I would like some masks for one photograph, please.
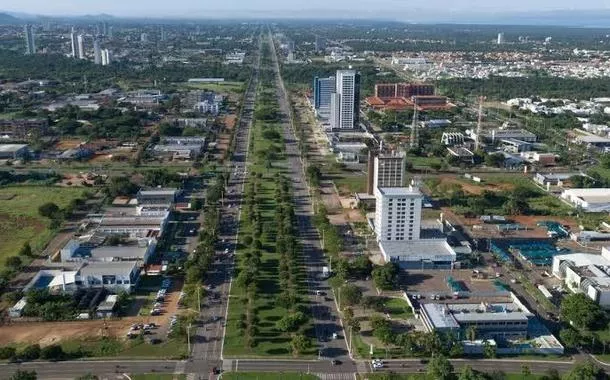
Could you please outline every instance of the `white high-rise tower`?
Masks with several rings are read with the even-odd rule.
[[[94,40],[94,45],[93,43],[94,49],[94,63],[98,65],[101,64],[102,64],[102,55],[99,40],[97,37]]]
[[[77,35],[73,27],[70,34],[71,48],[71,56],[74,58],[76,58],[78,53],[78,46]]]
[[[25,41],[26,45],[25,54],[34,54],[36,53],[36,49],[34,36],[33,29],[32,25],[29,24],[24,26]]]
[[[103,66],[109,65],[111,62],[111,55],[108,49],[103,49],[101,52],[101,61]]]
[[[78,58],[81,59],[85,59],[84,39],[84,36],[81,34],[80,33],[77,37],[78,51]]]
[[[331,128],[339,130],[353,129],[358,126],[359,120],[360,75],[354,70],[338,70],[336,74],[336,83],[335,92],[331,97]]]

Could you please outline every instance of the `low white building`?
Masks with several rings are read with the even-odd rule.
[[[575,207],[580,208],[587,212],[606,212],[610,211],[610,188],[574,188],[564,190],[561,194],[561,198]]]
[[[553,258],[553,264],[552,269],[553,275],[563,280],[568,288],[573,292],[586,294],[591,299],[605,309],[610,309],[610,252],[609,247],[604,247],[601,254],[577,253],[562,255],[558,255]]]

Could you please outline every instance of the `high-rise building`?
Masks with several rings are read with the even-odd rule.
[[[148,34],[146,33],[141,33],[140,37],[140,41],[143,42],[148,42]]]
[[[111,55],[108,49],[103,49],[101,52],[101,64],[105,66],[110,64],[111,62]]]
[[[25,44],[25,54],[34,54],[36,53],[36,49],[34,36],[33,29],[32,25],[28,24],[24,26]]]
[[[377,236],[377,241],[412,241],[420,239],[421,223],[421,212],[423,195],[417,187],[411,186],[407,187],[380,187],[375,189],[376,204],[375,219],[375,232]]]
[[[331,128],[338,130],[354,129],[359,123],[360,75],[354,70],[338,70],[336,74],[336,83],[335,92],[331,98]]]
[[[503,32],[499,32],[501,33],[498,33],[497,38],[497,44],[499,45],[504,43],[505,41],[505,37]]]
[[[102,24],[102,33],[104,36],[108,36],[108,23],[105,21],[103,21]]]
[[[374,164],[374,188],[380,188],[403,187],[404,185],[405,169],[405,156],[404,152],[392,152],[390,153],[381,153],[375,157]]]
[[[78,52],[78,58],[81,59],[85,59],[84,39],[84,35],[80,34],[77,36]]]
[[[73,27],[70,34],[71,48],[71,56],[74,58],[76,58],[78,53],[78,46],[77,35]]]
[[[99,38],[96,37],[95,36],[93,45],[94,49],[94,63],[98,65],[101,64],[102,64],[102,57],[100,43]]]
[[[331,98],[331,94],[335,91],[336,83],[336,78],[333,76],[324,78],[315,77],[313,85],[314,93],[314,107],[318,112],[319,114],[323,114],[328,115],[330,108]]]
[[[166,32],[163,26],[161,26],[160,31],[160,41],[162,42],[166,41],[167,37]]]

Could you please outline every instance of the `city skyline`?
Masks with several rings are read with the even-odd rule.
[[[311,17],[326,17],[319,11],[324,10],[334,14],[333,17],[344,18],[355,17],[403,19],[408,20],[444,19],[451,15],[457,18],[488,15],[495,17],[523,12],[564,12],[573,11],[610,10],[607,2],[603,0],[588,0],[576,3],[564,1],[543,0],[535,2],[520,0],[511,3],[509,9],[504,2],[496,1],[473,0],[466,2],[451,2],[447,0],[417,0],[406,3],[396,0],[381,0],[373,10],[366,2],[351,2],[347,0],[334,0],[330,2],[319,0],[310,1],[304,6],[300,4],[289,4],[275,0],[259,0],[255,2],[236,2],[204,8],[192,0],[179,0],[168,5],[164,2],[145,2],[141,0],[126,2],[111,0],[101,3],[92,3],[69,1],[51,4],[40,0],[26,0],[1,10],[5,12],[20,12],[35,15],[62,16],[78,16],[96,14],[104,14],[119,17],[137,17],[212,18],[258,18],[263,16],[270,17],[300,18]]]

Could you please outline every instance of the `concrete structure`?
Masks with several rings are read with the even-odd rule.
[[[464,144],[464,135],[460,132],[443,132],[441,139],[441,143],[444,145],[452,146],[456,145],[460,145]]]
[[[21,159],[29,155],[29,150],[27,144],[0,144],[0,159]]]
[[[335,92],[331,98],[331,110],[330,112],[331,128],[335,130],[354,130],[359,124],[360,75],[354,70],[338,70],[336,74],[336,83]]]
[[[77,58],[78,54],[78,46],[77,35],[73,27],[71,30],[70,36],[71,46],[71,55],[73,58]]]
[[[539,173],[534,174],[534,181],[540,185],[546,187],[547,185],[552,186],[558,186],[562,187],[567,180],[574,176],[582,176],[584,173],[576,172],[569,173],[545,173],[547,174]]]
[[[85,59],[84,37],[82,34],[81,35],[80,33],[77,37],[78,49],[78,58],[81,59]]]
[[[82,287],[89,288],[99,288],[104,287],[115,291],[122,290],[130,292],[134,289],[139,279],[140,268],[137,262],[129,261],[121,262],[100,262],[84,264],[78,271],[78,276]]]
[[[375,189],[376,202],[375,223],[375,232],[377,236],[377,241],[391,241],[418,240],[420,236],[421,210],[423,195],[418,188],[412,186],[408,187],[384,187]]]
[[[499,32],[497,36],[497,41],[496,41],[498,45],[504,44],[505,40],[505,36],[503,32]]]
[[[127,240],[116,246],[102,245],[95,245],[92,240],[82,239],[71,239],[60,251],[61,262],[102,262],[125,261],[137,261],[142,265],[146,264],[154,253],[156,248],[157,242],[156,238],[140,238],[142,239]]]
[[[562,280],[572,292],[583,293],[606,310],[610,309],[610,247],[604,247],[601,254],[575,253],[571,254],[554,256],[553,260],[552,271],[553,275]]]
[[[139,205],[172,204],[176,201],[176,198],[179,194],[179,190],[175,188],[168,188],[164,189],[158,189],[142,190],[138,191],[136,197]]]
[[[387,84],[375,84],[374,96],[384,100],[388,100],[394,98],[410,98],[416,95],[435,95],[435,88],[433,84],[415,83],[393,83]]]
[[[603,137],[591,134],[586,135],[579,135],[573,140],[577,143],[584,145],[589,149],[593,149],[603,151],[607,151],[610,146],[610,138]]]
[[[98,38],[96,37],[94,40],[93,46],[94,52],[94,64],[98,65],[102,64],[102,55],[101,51],[100,42]]]
[[[456,333],[462,338],[466,338],[466,331],[471,327],[476,328],[477,336],[486,339],[523,339],[527,337],[529,320],[535,316],[521,304],[511,303],[426,303],[421,306],[421,319],[428,331],[451,332]]]
[[[25,54],[35,54],[36,52],[35,38],[33,30],[33,26],[27,23],[24,27],[25,49]]]
[[[567,189],[562,192],[561,197],[563,199],[575,207],[580,208],[587,212],[606,212],[610,211],[610,188],[574,188],[572,189]]]
[[[111,62],[111,54],[109,50],[107,49],[102,49],[101,54],[101,64],[104,66],[109,65]]]
[[[333,76],[325,78],[315,77],[313,84],[313,93],[314,107],[319,116],[328,118],[330,113],[331,99],[332,93],[336,91],[336,78]]]
[[[315,42],[315,51],[317,52],[321,52],[325,50],[326,46],[326,41],[323,37],[317,36],[316,35]]]
[[[154,154],[160,156],[169,156],[175,159],[192,159],[198,157],[203,151],[205,144],[205,138],[193,137],[167,137],[162,139],[161,143],[156,145],[152,149]]]
[[[404,185],[405,167],[406,161],[404,152],[392,152],[390,153],[384,153],[377,155],[374,159],[374,170],[373,189],[379,188],[398,187],[403,187]]]
[[[522,129],[494,129],[482,132],[482,136],[484,140],[489,141],[494,144],[502,140],[509,139],[513,139],[522,141],[530,143],[534,143],[537,139],[536,135],[526,130]],[[472,136],[473,136],[477,133],[474,131],[470,131]]]

